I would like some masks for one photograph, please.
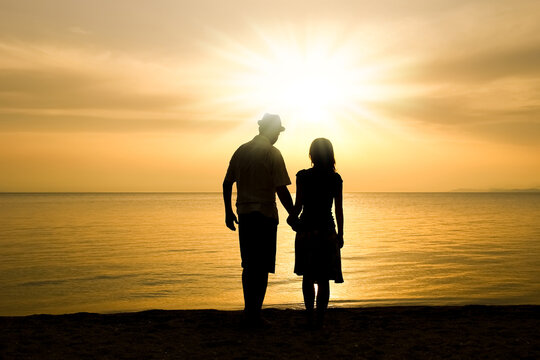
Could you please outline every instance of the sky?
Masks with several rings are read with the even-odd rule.
[[[236,148],[257,135],[257,121],[265,112],[279,114],[286,129],[275,145],[282,152],[293,184],[296,172],[311,165],[308,155],[309,144],[317,137],[326,137],[334,144],[337,168],[344,180],[344,191],[450,191],[456,189],[507,189],[540,187],[540,1],[413,0],[409,1],[250,1],[246,0],[148,1],[58,1],[0,0],[0,192],[127,191],[219,191],[229,160]]]

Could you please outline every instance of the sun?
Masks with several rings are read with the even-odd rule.
[[[273,61],[269,61],[259,70],[258,74],[253,74],[252,83],[257,83],[261,85],[254,93],[254,101],[267,104],[266,106],[279,112],[286,114],[300,122],[311,123],[318,123],[335,117],[336,113],[348,103],[353,97],[351,91],[352,85],[347,77],[347,72],[339,63],[330,57],[312,57],[289,51]]]
[[[274,33],[263,32],[258,30],[263,45],[251,46],[232,41],[222,41],[230,47],[219,48],[220,55],[226,58],[228,63],[233,65],[226,72],[226,98],[230,103],[243,104],[247,107],[260,109],[261,112],[277,113],[293,121],[295,126],[300,127],[307,125],[326,124],[330,123],[337,126],[340,119],[362,111],[364,102],[370,99],[376,92],[376,77],[381,71],[380,67],[363,61],[357,49],[349,45],[338,46],[335,40],[326,36],[315,34],[302,41],[293,36],[285,36]]]

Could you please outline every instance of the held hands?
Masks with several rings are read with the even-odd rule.
[[[295,232],[297,232],[299,228],[299,220],[297,215],[292,214],[288,216],[287,221],[287,222]]]
[[[232,210],[226,212],[226,216],[225,221],[226,225],[230,230],[235,231],[236,231],[235,223],[238,224],[238,220],[236,216]]]
[[[288,216],[287,221],[287,222],[295,232],[301,231],[300,230],[300,221],[297,215],[292,214]],[[337,242],[337,246],[338,245],[340,249],[344,247],[344,242],[343,233],[338,233],[336,238]]]

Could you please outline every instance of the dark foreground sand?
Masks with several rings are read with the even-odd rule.
[[[306,330],[302,311],[266,309],[263,314],[273,325],[267,330],[247,330],[240,326],[241,312],[208,310],[194,311],[151,311],[105,315],[84,313],[57,316],[41,315],[22,317],[0,317],[0,359],[204,359],[208,358],[231,359],[326,359],[330,358],[385,359],[540,359],[540,306],[467,306],[463,307],[398,307],[330,309],[325,327],[318,330]]]

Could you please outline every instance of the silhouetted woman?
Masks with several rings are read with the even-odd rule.
[[[297,233],[295,243],[295,266],[294,271],[298,276],[303,276],[302,288],[309,324],[313,323],[314,303],[316,294],[316,303],[317,325],[322,325],[324,315],[328,305],[330,294],[329,280],[333,280],[337,283],[343,282],[341,267],[340,249],[343,245],[343,217],[342,194],[342,178],[335,170],[335,161],[333,148],[331,142],[324,138],[317,138],[311,144],[309,154],[313,166],[309,169],[302,170],[297,173],[296,186],[296,198],[294,210],[289,218],[289,223]],[[332,206],[335,202],[337,232],[332,213]]]

